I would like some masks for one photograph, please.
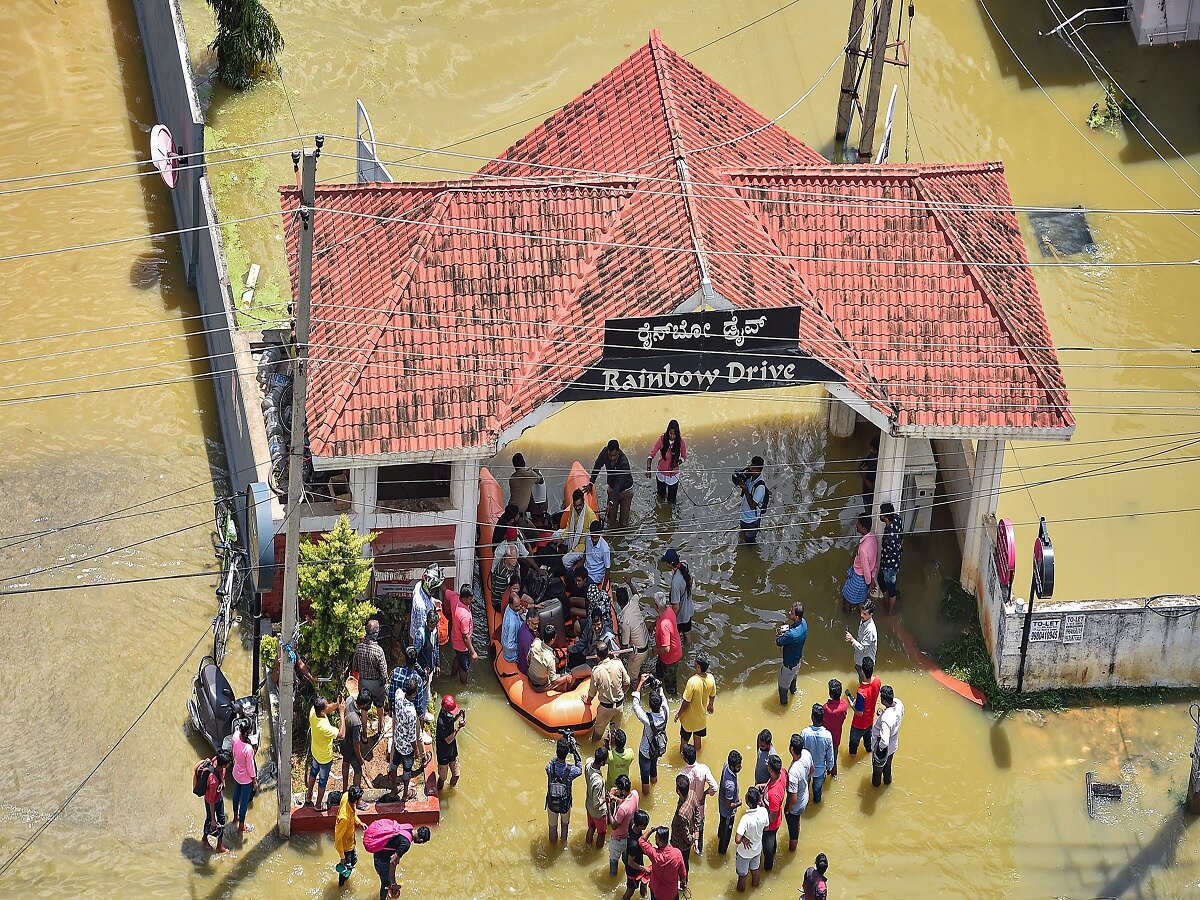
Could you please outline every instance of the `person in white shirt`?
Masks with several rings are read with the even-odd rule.
[[[877,662],[878,637],[877,627],[873,619],[874,601],[867,599],[859,606],[860,622],[857,639],[849,631],[845,632],[845,641],[851,643],[854,648],[854,662],[855,668],[861,682],[868,680],[863,677],[862,661],[866,656]]]
[[[758,787],[750,787],[745,796],[746,809],[736,829],[736,844],[735,869],[737,876],[737,890],[744,893],[748,874],[754,887],[759,886],[761,875],[761,866],[763,835],[769,822],[769,813],[762,803],[762,793]]]
[[[789,852],[796,852],[800,828],[800,818],[809,801],[809,780],[814,768],[814,761],[810,751],[805,747],[802,735],[794,734],[790,737],[789,748],[792,761],[787,774],[788,781],[785,805],[785,818],[789,834]]]
[[[688,777],[697,801],[698,818],[695,847],[697,854],[702,853],[702,847],[707,797],[717,794],[718,784],[709,767],[705,764],[696,762],[696,750],[693,744],[682,744],[680,751],[685,765],[680,769],[680,773]]]
[[[892,782],[892,761],[898,746],[898,735],[904,712],[904,705],[894,694],[893,686],[885,685],[880,689],[879,698],[882,707],[873,726],[871,738],[872,758],[872,785],[879,788],[881,782],[889,786]]]

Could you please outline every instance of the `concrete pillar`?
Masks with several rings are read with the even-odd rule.
[[[478,460],[455,461],[452,467],[452,477],[451,494],[457,518],[455,545],[456,587],[472,581],[475,561],[479,492],[479,476],[480,464]]]
[[[352,501],[351,521],[356,530],[362,534],[370,533],[374,520],[374,511],[377,500],[378,469],[374,467],[349,469],[349,478]]]
[[[856,422],[856,413],[851,407],[829,395],[828,429],[831,435],[841,438],[848,438],[853,434]]]
[[[1004,442],[999,440],[979,440],[976,445],[974,470],[972,474],[966,526],[967,531],[965,539],[960,580],[965,589],[979,597],[984,587],[981,555],[985,541],[984,519],[996,513],[1004,461]]]
[[[874,508],[868,511],[873,521],[873,528],[876,534],[882,534],[883,526],[878,514],[880,504],[890,501],[899,512],[901,508],[907,451],[907,438],[894,436],[885,431],[881,433],[874,497]]]

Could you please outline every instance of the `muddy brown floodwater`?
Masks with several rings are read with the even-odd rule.
[[[165,237],[0,263],[0,427],[4,440],[0,588],[71,586],[74,590],[0,597],[0,749],[6,788],[0,800],[0,859],[8,860],[71,795],[179,666],[183,669],[62,813],[0,878],[0,896],[336,897],[329,838],[298,837],[282,847],[270,834],[275,796],[265,793],[250,816],[258,830],[224,860],[199,852],[200,803],[188,792],[189,771],[201,748],[184,730],[184,701],[215,603],[209,579],[101,587],[100,582],[201,570],[212,563],[208,534],[219,438],[195,314],[174,241]],[[884,623],[880,670],[908,706],[892,788],[873,792],[864,762],[846,766],[822,808],[806,813],[799,850],[764,881],[759,896],[795,897],[805,864],[826,851],[835,896],[1185,896],[1200,889],[1200,843],[1180,809],[1194,727],[1181,705],[1016,713],[999,722],[921,676]],[[712,765],[767,726],[782,738],[801,727],[801,703],[781,714],[773,698],[773,629],[788,601],[804,600],[813,627],[800,683],[803,705],[823,696],[826,679],[852,675],[833,591],[847,564],[846,524],[866,435],[829,440],[804,391],[773,400],[657,401],[576,407],[525,436],[519,446],[551,472],[591,456],[610,432],[643,449],[671,414],[681,419],[694,459],[677,511],[652,513],[644,487],[634,508],[638,529],[617,548],[620,568],[646,579],[661,548],[674,542],[695,565],[699,590],[698,640],[715,655],[720,696],[704,758]],[[431,147],[499,128],[459,150],[493,156],[530,126],[502,127],[571,99],[659,27],[671,46],[685,52],[775,9],[776,2],[703,2],[690,5],[370,1],[275,9],[287,38],[285,80],[302,130],[350,133],[354,97],[366,100],[381,140]],[[1038,40],[1044,5],[989,2],[1003,30],[1064,112],[1061,116],[1016,64],[978,4],[926,0],[912,25],[912,120],[900,114],[892,160],[1005,159],[1017,203],[1122,208],[1197,206],[1196,49],[1136,51],[1126,30],[1088,30],[1088,41],[1189,159],[1166,166],[1136,137],[1075,132],[1102,91],[1062,43]],[[1195,435],[1197,374],[1180,353],[1063,353],[1063,364],[1081,422],[1074,447],[1017,451],[1028,484],[1173,447],[1154,461],[1025,491],[1021,471],[1010,466],[1002,510],[1021,523],[1049,514],[1057,525],[1063,597],[1183,590],[1177,536],[1195,533],[1195,514],[1161,512],[1200,506],[1183,443]],[[129,5],[78,1],[1,7],[4,127],[0,132],[0,179],[142,160],[154,113]],[[565,850],[545,845],[542,766],[550,746],[509,710],[489,673],[462,694],[470,724],[462,743],[466,773],[431,844],[405,858],[405,891],[427,897],[612,895],[603,855],[583,849],[578,829]],[[1196,346],[1195,275],[1180,267],[1107,268],[1038,269],[1052,331],[1060,346]],[[155,178],[123,178],[55,190],[9,193],[42,182],[0,184],[0,233],[5,256],[174,229],[166,189]],[[844,5],[809,0],[694,55],[695,62],[767,114],[778,113],[818,79],[845,40]],[[929,647],[949,635],[937,612],[944,578],[957,574],[957,549],[942,531],[909,541],[901,580],[904,623]],[[1194,223],[1163,216],[1093,216],[1102,259],[1191,259],[1199,255]],[[769,457],[778,521],[758,554],[733,548],[726,472],[756,449]],[[215,138],[228,145],[287,135],[294,127],[277,81],[236,99],[217,91],[210,113]],[[291,166],[270,160],[223,168],[219,184],[224,217],[266,211]],[[783,124],[816,147],[828,143],[838,67]],[[709,851],[693,870],[693,897],[729,896],[733,873]],[[1127,786],[1123,800],[1088,819],[1082,789],[1086,771]],[[241,255],[280,275],[272,231],[241,233]],[[204,45],[209,14],[201,0],[185,0],[193,46]],[[331,140],[321,178],[350,171],[349,146]],[[375,896],[370,866],[361,866],[345,896]],[[472,163],[425,155],[422,166],[473,169]],[[247,683],[245,655],[230,653],[234,684]],[[53,530],[160,498],[91,526]],[[395,167],[397,177],[437,177],[444,172]],[[656,822],[669,812],[660,791],[648,806]],[[80,175],[90,182],[128,169]]]

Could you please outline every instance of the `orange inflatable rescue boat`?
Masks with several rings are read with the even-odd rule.
[[[594,725],[595,709],[586,703],[591,678],[584,678],[570,691],[535,691],[516,665],[504,659],[500,638],[503,609],[497,609],[492,602],[489,576],[493,561],[493,538],[494,524],[504,511],[504,496],[500,485],[487,468],[482,468],[480,476],[480,498],[478,507],[480,580],[487,618],[489,639],[492,646],[493,668],[510,704],[539,730],[552,735],[564,729],[580,732],[590,730]],[[564,508],[569,508],[572,491],[587,485],[590,480],[588,473],[577,460],[572,466],[564,487]],[[596,491],[590,491],[585,495],[590,506],[596,511]]]

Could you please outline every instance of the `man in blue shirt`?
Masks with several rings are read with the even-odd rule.
[[[610,548],[602,535],[603,526],[598,520],[591,523],[590,532],[585,538],[585,565],[589,581],[593,585],[603,585],[607,579],[611,568],[611,553]]]
[[[726,853],[734,830],[735,811],[741,804],[738,783],[738,778],[742,765],[742,757],[738,750],[731,750],[728,755],[727,762],[722,771],[718,793],[719,830],[718,835],[718,851],[723,857]]]
[[[525,615],[528,608],[526,597],[519,593],[514,592],[511,600],[506,608],[502,619],[501,634],[501,641],[503,654],[506,661],[515,664],[518,659],[518,645]]]
[[[822,803],[822,787],[828,772],[834,767],[836,760],[832,735],[823,725],[824,715],[824,708],[822,704],[814,704],[811,713],[812,725],[804,729],[800,735],[805,749],[811,754],[813,762],[812,777],[812,803],[817,804]]]
[[[740,471],[734,475],[736,486],[740,489],[741,497],[740,530],[741,538],[747,544],[756,544],[763,510],[766,504],[768,490],[761,477],[765,462],[763,457],[756,455],[752,459],[748,468]]]
[[[782,661],[779,672],[778,681],[779,700],[782,706],[787,706],[790,693],[795,694],[797,690],[797,679],[807,635],[808,627],[803,617],[804,613],[802,602],[794,602],[789,610],[787,623],[780,626],[775,643],[782,648]]]

